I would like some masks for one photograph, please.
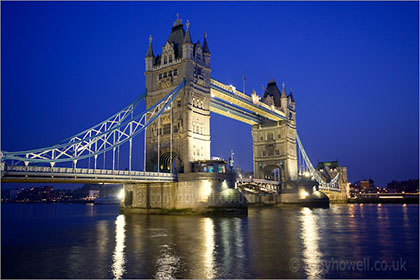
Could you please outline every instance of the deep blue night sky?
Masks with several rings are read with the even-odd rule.
[[[246,74],[246,90],[249,95],[253,87],[260,95],[271,76],[280,84],[284,80],[287,89],[292,88],[296,100],[298,132],[313,163],[338,159],[341,164],[348,167],[349,180],[353,181],[371,177],[381,186],[394,179],[401,180],[418,177],[419,163],[419,2],[276,2],[256,3],[252,2],[206,3],[93,2],[37,3],[1,2],[1,150],[12,151],[36,148],[52,144],[93,125],[119,110],[144,91],[144,58],[148,44],[148,36],[152,33],[155,54],[159,53],[169,34],[178,11],[184,23],[189,19],[192,41],[203,40],[203,32],[207,32],[212,62],[212,77],[242,89],[242,75]],[[246,170],[252,170],[252,140],[250,126],[213,114],[211,120],[212,154],[228,158],[231,147],[236,151],[236,163]],[[142,136],[135,140],[135,155],[134,170],[142,167]]]

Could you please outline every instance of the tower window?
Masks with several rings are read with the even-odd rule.
[[[177,76],[177,69],[174,69],[173,71],[173,75],[176,76]]]
[[[163,78],[166,78],[167,77],[167,73],[166,71],[163,75]]]
[[[167,57],[165,55],[164,60],[164,64],[167,64]]]
[[[165,124],[163,127],[163,134],[170,134],[170,124]]]
[[[161,80],[163,76],[161,72],[159,75],[159,80]]]
[[[172,56],[169,56],[169,63],[172,63],[173,60]]]
[[[172,71],[169,71],[168,73],[168,77],[172,77]]]

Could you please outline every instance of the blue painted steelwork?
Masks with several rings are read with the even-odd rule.
[[[286,117],[282,115],[276,113],[276,112],[268,110],[267,108],[255,105],[253,102],[233,93],[226,90],[213,84],[211,84],[211,88],[217,90],[217,91],[226,95],[232,98],[234,98],[251,106],[259,109],[264,111],[270,115],[274,116],[281,119],[286,119]],[[217,100],[222,101],[227,104],[232,105],[231,104],[221,99]],[[247,112],[249,112],[249,111],[242,108],[240,109],[243,110]],[[211,97],[211,99],[216,99],[215,97]],[[260,116],[260,118],[264,119],[264,117]],[[273,120],[277,120],[274,117]]]
[[[55,163],[72,161],[75,163],[79,160],[91,157],[95,157],[95,167],[97,155],[104,153],[122,145],[143,131],[159,117],[172,103],[179,93],[185,86],[185,79],[166,96],[160,101],[148,109],[133,117],[133,112],[141,101],[145,98],[146,94],[142,94],[122,110],[100,123],[71,137],[67,138],[52,146],[31,150],[15,152],[8,152],[2,151],[3,155],[1,159],[2,163],[13,160],[24,162],[26,166],[30,163],[50,163],[53,172]],[[329,182],[325,181],[315,169],[309,159],[305,151],[298,135],[296,135],[296,140],[298,148],[298,168],[301,175],[306,173],[319,183],[319,188],[323,190],[335,191],[339,191],[338,182],[339,174]],[[228,111],[230,115],[238,117],[256,123],[262,123],[267,118],[223,99],[212,96],[210,100],[210,106],[221,111]],[[229,98],[233,98],[265,112],[272,116],[274,121],[277,118],[285,119],[285,117],[264,107],[258,106],[254,104],[249,100],[215,85],[211,83],[211,88],[216,90]]]
[[[340,191],[338,181],[340,173],[337,174],[330,182],[326,182],[321,176],[318,172],[313,166],[306,152],[298,135],[296,135],[296,142],[298,147],[298,151],[299,151],[301,155],[301,159],[298,163],[299,172],[301,172],[301,175],[310,177],[319,183],[319,189],[329,191]]]
[[[233,115],[250,120],[256,123],[262,123],[265,118],[255,113],[249,112],[248,110],[241,108],[238,107],[233,104],[227,104],[226,102],[214,97],[213,96],[210,100],[210,106],[216,108],[220,110],[228,111]]]
[[[2,162],[14,160],[24,162],[26,166],[30,163],[49,163],[53,166],[55,163],[72,161],[76,163],[79,160],[96,156],[100,154],[113,149],[127,142],[137,135],[150,125],[172,102],[185,85],[185,80],[184,80],[159,102],[150,108],[134,117],[127,119],[127,115],[131,115],[134,109],[144,97],[144,94],[134,101],[129,109],[125,111],[119,111],[124,113],[120,120],[125,119],[122,123],[119,119],[116,124],[109,127],[105,127],[98,125],[69,138],[69,142],[55,145],[38,149],[15,152],[3,152]],[[102,131],[94,128],[101,127]],[[79,135],[84,135],[84,138],[80,138]],[[101,123],[106,124],[107,120]],[[90,133],[85,132],[90,131]]]
[[[101,131],[102,126],[109,124],[108,128],[110,129],[114,126],[122,123],[126,118],[130,116],[130,115],[137,107],[140,103],[146,96],[146,92],[144,92],[132,102],[120,111],[100,123],[95,125],[90,128],[70,137],[64,139],[58,142],[57,144],[61,144],[65,143],[72,142],[82,139],[84,139],[83,135],[85,135],[91,131],[94,130]]]

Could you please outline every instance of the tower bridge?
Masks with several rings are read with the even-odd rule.
[[[333,174],[327,170],[320,171],[314,168],[305,151],[297,133],[296,118],[296,103],[291,89],[287,95],[284,82],[280,90],[273,78],[269,80],[263,96],[259,97],[254,90],[251,96],[211,77],[211,53],[204,33],[203,43],[192,41],[189,22],[184,25],[178,17],[173,24],[168,40],[161,48],[160,54],[155,55],[151,35],[145,59],[145,75],[146,93],[141,95],[126,107],[102,122],[55,145],[33,150],[14,152],[2,151],[2,182],[82,182],[123,183],[127,194],[122,208],[149,212],[154,209],[223,207],[228,208],[243,208],[247,206],[243,196],[234,186],[236,181],[233,175],[221,167],[225,162],[210,161],[210,113],[216,113],[249,124],[252,131],[253,145],[254,179],[250,181],[239,180],[238,185],[255,192],[280,194],[281,190],[296,191],[300,188],[318,189],[330,193],[345,193],[347,178],[345,167],[337,167]],[[143,135],[145,143],[143,171],[132,171],[132,139],[138,135]],[[121,145],[128,145],[128,170],[116,170]],[[106,157],[112,155],[112,169],[106,168]],[[89,160],[88,168],[78,168],[77,163]],[[138,106],[144,100],[147,110],[139,112]],[[193,202],[186,202],[187,195],[193,195]],[[71,163],[72,167],[61,167],[57,165]],[[152,198],[159,193],[159,198]]]

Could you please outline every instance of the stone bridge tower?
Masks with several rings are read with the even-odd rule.
[[[288,182],[297,180],[297,170],[296,121],[295,102],[291,90],[289,95],[286,94],[284,82],[281,93],[277,86],[276,82],[271,78],[260,101],[284,112],[287,119],[280,121],[265,120],[262,124],[252,125],[254,167],[254,177],[260,179],[266,179],[284,182],[283,186],[289,186]]]
[[[145,60],[146,100],[146,108],[150,108],[170,92],[186,78],[186,86],[178,95],[170,109],[163,113],[146,131],[146,171],[159,171],[170,172],[172,161],[173,172],[190,172],[193,161],[210,159],[210,112],[209,108],[210,98],[210,54],[206,39],[206,33],[202,45],[199,40],[193,44],[190,33],[188,20],[186,24],[186,30],[177,15],[168,39],[162,48],[161,54],[155,55],[153,49],[151,36]],[[172,136],[172,156],[170,145]]]

